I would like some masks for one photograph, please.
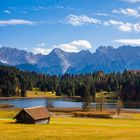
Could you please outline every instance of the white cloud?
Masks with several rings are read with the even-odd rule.
[[[53,49],[49,49],[38,47],[37,48],[33,48],[33,53],[36,54],[42,54],[46,55],[50,53],[52,50]]]
[[[104,22],[104,25],[109,26],[114,26],[120,30],[121,31],[125,32],[129,32],[133,30],[133,24],[131,23],[125,23],[121,21],[111,20]]]
[[[118,39],[120,40],[116,40],[112,42],[119,43],[127,45],[140,45],[140,39]]]
[[[58,48],[63,50],[67,52],[79,52],[81,50],[85,50],[93,48],[92,47],[90,43],[86,40],[77,40],[73,41],[69,43],[65,44],[55,45],[54,48]]]
[[[94,15],[101,16],[109,16],[109,14],[105,13],[94,13]]]
[[[119,30],[125,32],[132,32],[130,31],[140,32],[140,23],[133,23],[135,24],[127,22],[126,23],[121,21],[111,20],[104,22],[104,25],[107,26],[113,26]]]
[[[134,3],[132,4],[136,3],[139,3],[140,1],[140,0],[120,0],[122,1],[130,3]]]
[[[76,41],[72,41],[70,44],[74,45],[78,47],[78,46],[81,47],[82,45],[83,48],[90,49],[93,47],[91,45],[88,41],[84,40],[80,40]]]
[[[122,14],[124,15],[131,16],[140,17],[140,15],[138,11],[134,9],[127,8],[125,9],[118,9],[120,10],[115,9],[111,12],[113,13]]]
[[[13,25],[33,25],[33,22],[28,20],[20,19],[11,19],[9,20],[0,20],[0,26],[4,26]]]
[[[54,8],[63,9],[65,7],[60,5],[55,5]]]
[[[99,24],[102,22],[100,20],[86,16],[87,15],[76,16],[78,15],[69,15],[66,19],[66,23],[69,24],[73,25],[74,26],[78,26],[88,24]]]
[[[67,52],[79,52],[81,50],[85,50],[93,48],[92,47],[90,43],[86,40],[75,40],[77,41],[73,41],[69,43],[65,44],[62,44],[56,45],[52,48],[58,48],[63,50]]]
[[[8,10],[4,10],[4,13],[9,14],[12,12]]]
[[[65,7],[61,5],[54,5],[52,6],[34,6],[31,8],[35,11],[43,10],[54,9],[64,9]]]
[[[121,31],[128,32],[132,31],[132,27],[133,27],[131,23],[124,23],[119,26],[118,27],[119,30]]]
[[[24,47],[23,49],[26,51],[28,51],[28,48]]]
[[[105,20],[104,25],[120,25],[124,23],[122,21],[118,21],[114,20],[110,19],[112,20],[106,21]]]
[[[45,47],[46,45],[46,44],[42,42],[43,43],[39,43],[38,42],[37,47]]]
[[[52,50],[53,49],[48,48],[50,49],[46,48],[48,49],[44,48],[46,47],[46,45],[43,41],[42,43],[38,43],[36,48],[33,48],[33,53],[36,54],[42,54],[46,55],[50,53]]]
[[[89,42],[86,40],[74,40],[76,41],[71,41],[73,42],[63,44],[55,45],[51,48],[47,49],[42,47],[39,47],[33,48],[33,53],[37,54],[40,53],[46,55],[50,53],[54,48],[58,48],[64,51],[69,52],[78,52],[82,50],[92,49],[92,47],[90,43],[91,42]]]
[[[136,32],[140,32],[140,24],[137,23],[133,25],[133,27]]]
[[[60,44],[58,45],[54,45],[54,48],[58,48],[64,51],[69,52],[78,52],[79,50],[80,49],[75,46],[70,44]]]
[[[46,6],[42,7],[44,6],[34,6],[31,8],[35,11],[44,10],[49,8]]]

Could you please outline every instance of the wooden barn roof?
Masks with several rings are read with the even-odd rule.
[[[39,107],[36,107],[24,108],[13,118],[15,118],[23,111],[24,111],[30,115],[34,120],[38,120],[45,119],[49,117],[53,117],[52,116],[49,112],[45,107],[37,106]]]

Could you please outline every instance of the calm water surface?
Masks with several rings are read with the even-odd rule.
[[[54,98],[49,99],[43,98],[34,98],[30,99],[14,99],[4,100],[0,100],[0,104],[2,103],[14,105],[16,107],[25,108],[25,107],[42,106],[46,106],[48,101],[52,103],[54,107],[61,107],[68,108],[81,107],[82,105],[82,101],[81,103],[80,99],[74,98],[58,98],[54,99]],[[140,102],[136,102],[138,103],[133,102],[133,104],[129,102],[125,102],[127,103],[124,103],[124,108],[127,109],[133,109],[140,110]],[[109,108],[116,108],[116,104],[115,101],[109,101],[108,103],[104,104],[104,107]],[[97,106],[96,105],[96,103],[92,103],[93,107]]]

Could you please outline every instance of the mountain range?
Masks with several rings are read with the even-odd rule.
[[[3,47],[0,48],[0,64],[14,66],[22,70],[29,71],[34,71],[40,73],[45,73],[53,75],[55,74],[57,75],[66,73],[75,74],[89,73],[101,70],[105,72],[105,73],[116,72],[121,72],[125,70],[125,69],[130,70],[139,70],[140,68],[140,47],[138,46],[122,46],[118,48],[114,48],[110,46],[106,47],[105,46],[101,46],[93,53],[87,50],[83,50],[77,53],[67,52],[57,48],[53,49],[48,55],[36,54],[31,53],[24,50],[20,50],[15,48]]]

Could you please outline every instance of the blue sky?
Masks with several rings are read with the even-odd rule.
[[[140,0],[0,0],[0,46],[6,46],[21,49],[25,49],[31,52],[38,53],[48,54],[53,48],[60,48],[66,51],[71,52],[77,52],[83,49],[89,49],[92,53],[101,45],[117,47],[128,44],[129,45],[140,45]]]

